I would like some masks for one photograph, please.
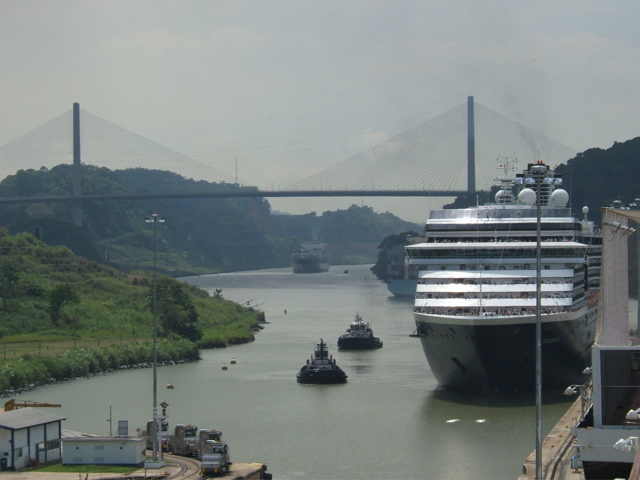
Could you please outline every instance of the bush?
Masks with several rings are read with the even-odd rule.
[[[69,350],[59,355],[41,358],[37,357],[6,361],[0,370],[0,391],[11,389],[22,388],[31,384],[39,385],[52,380],[63,380],[102,372],[124,366],[131,366],[143,364],[151,364],[153,360],[153,344],[149,342],[145,343],[138,342],[123,346],[112,346],[95,349],[85,349]],[[158,342],[158,363],[199,360],[199,348],[193,343],[181,339],[170,341],[166,340]]]

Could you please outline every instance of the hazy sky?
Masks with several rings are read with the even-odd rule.
[[[640,2],[636,0],[453,0],[312,0],[255,1],[247,0],[101,0],[1,0],[0,41],[1,90],[0,146],[71,109],[74,101],[89,112],[226,173],[240,178],[263,189],[283,188],[342,161],[465,102],[469,95],[485,106],[580,152],[593,147],[605,148],[640,135]],[[443,200],[343,198],[339,199],[269,200],[275,209],[294,213],[319,212],[365,203],[379,212],[389,211],[409,221],[423,222],[430,207],[438,207]]]

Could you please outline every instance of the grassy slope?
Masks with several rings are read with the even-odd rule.
[[[135,361],[147,361],[148,350],[139,345],[152,342],[153,332],[153,316],[148,304],[153,278],[149,272],[141,272],[131,275],[77,257],[64,247],[49,247],[28,234],[22,234],[15,237],[0,236],[0,262],[8,262],[18,266],[18,293],[7,299],[7,309],[0,311],[0,353],[3,357],[0,372],[0,389],[20,387],[22,383],[43,380],[44,374],[34,372],[34,366],[60,372],[57,376],[70,374],[69,369],[42,363],[45,358],[70,356],[66,363],[86,363],[87,372],[71,370],[72,374],[94,373],[95,369],[105,365],[112,369],[115,363],[128,364]],[[198,313],[198,326],[205,333],[198,347],[215,347],[254,340],[254,331],[262,319],[262,313],[218,297],[211,297],[204,291],[187,284],[182,284]],[[61,317],[57,325],[52,323],[48,310],[47,292],[60,283],[68,283],[78,296],[78,303],[63,307]],[[181,355],[193,355],[188,346],[177,351],[168,345],[181,343],[174,340],[160,346],[172,360]],[[108,354],[88,354],[93,349],[110,349]],[[90,359],[86,362],[72,355],[81,353]],[[158,331],[162,334],[162,326],[158,324]]]

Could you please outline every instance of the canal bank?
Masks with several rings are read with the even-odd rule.
[[[385,284],[375,279],[367,266],[348,265],[313,275],[295,275],[288,269],[204,276],[189,280],[213,292],[220,288],[224,297],[262,306],[269,322],[252,343],[202,351],[200,361],[158,368],[159,401],[170,404],[170,429],[180,422],[219,430],[230,447],[232,460],[264,461],[277,478],[373,480],[401,479],[454,480],[471,477],[480,480],[515,480],[522,472],[523,462],[535,445],[535,408],[528,394],[497,402],[439,390],[418,340],[409,336],[416,327],[412,317],[412,302],[390,296]],[[131,428],[144,428],[151,415],[152,374],[148,368],[122,371],[45,386],[17,397],[63,405],[54,411],[67,418],[62,424],[65,429],[102,435],[109,434],[111,424],[126,419]],[[349,376],[346,385],[309,386],[296,383],[296,373],[321,338],[327,342],[334,359]],[[338,351],[335,344],[357,312],[370,324],[385,346],[371,351]],[[545,395],[543,432],[549,432],[568,409],[567,396]],[[313,438],[313,454],[309,453],[309,438]],[[171,382],[173,389],[163,388]]]
[[[571,464],[571,458],[574,454],[576,437],[571,433],[571,429],[577,424],[581,416],[582,408],[582,401],[579,397],[570,407],[542,442],[542,475],[541,480],[584,480],[584,474],[581,468],[573,468]],[[535,449],[526,459],[523,465],[523,473],[517,480],[536,480],[536,454]]]
[[[165,454],[166,465],[158,469],[148,469],[142,468],[128,474],[116,474],[99,472],[85,473],[77,473],[47,472],[39,470],[32,470],[0,473],[0,479],[5,480],[79,480],[114,480],[159,479],[172,480],[200,478],[199,464],[196,460],[172,455]],[[267,471],[267,465],[262,463],[234,463],[228,472],[215,477],[226,480],[269,480],[272,476]]]

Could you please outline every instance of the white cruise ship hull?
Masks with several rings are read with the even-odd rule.
[[[431,369],[440,386],[448,389],[483,394],[508,394],[536,390],[536,315],[528,315],[505,317],[481,317],[433,315],[415,312],[414,316],[417,328],[417,333]],[[581,373],[590,363],[590,349],[595,339],[596,328],[595,315],[596,305],[592,304],[588,316],[586,306],[575,311],[542,316],[542,388],[564,387],[585,381],[586,376]]]
[[[433,209],[426,223],[423,242],[405,245],[409,268],[418,270],[414,307],[416,330],[433,373],[441,386],[448,389],[487,394],[506,394],[536,390],[536,312],[540,312],[542,325],[541,354],[543,388],[565,387],[587,380],[581,373],[590,363],[590,348],[596,336],[596,319],[601,262],[602,236],[592,221],[587,220],[588,207],[583,208],[583,218],[579,220],[568,206],[570,195],[562,187],[562,178],[542,162],[529,163],[523,173],[515,173],[512,162],[498,165],[505,170],[492,203],[459,209]]]

